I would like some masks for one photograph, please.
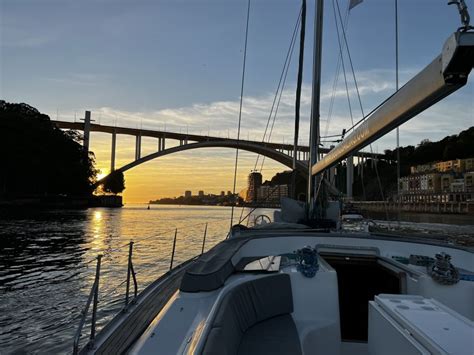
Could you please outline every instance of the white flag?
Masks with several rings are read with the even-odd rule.
[[[360,2],[361,4],[363,0],[350,0],[349,6],[349,10],[350,10],[354,7],[360,4]]]

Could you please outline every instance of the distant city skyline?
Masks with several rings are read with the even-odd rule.
[[[71,1],[3,0],[0,5],[0,96],[7,101],[28,103],[54,118],[70,120],[82,118],[85,110],[91,110],[93,119],[104,124],[183,131],[204,132],[215,135],[236,136],[246,1],[150,1],[136,2],[99,0]],[[241,137],[261,140],[292,31],[298,15],[300,2],[287,0],[252,0],[247,67],[244,95]],[[177,154],[155,160],[126,172],[125,202],[144,202],[152,198],[177,195],[188,189],[210,191],[217,194],[223,189],[231,191],[235,150],[213,148]],[[395,92],[394,28],[394,0],[366,1],[350,11],[347,35],[365,113]],[[456,7],[446,5],[446,1],[421,1],[398,0],[400,32],[400,84],[403,84],[438,55],[446,38],[461,25]],[[472,77],[466,86],[401,127],[401,145],[414,145],[427,138],[433,141],[458,132],[474,124],[474,86]],[[324,25],[321,127],[323,134],[337,134],[351,125],[342,76],[340,76],[331,123],[326,125],[338,52],[338,48],[331,1],[326,1]],[[294,95],[297,63],[295,51],[271,140],[291,142],[293,138]],[[308,11],[302,97],[300,143],[308,143],[308,121],[310,112],[314,1],[308,1]],[[95,133],[91,137],[91,150],[95,152],[98,168],[106,175],[110,166],[110,135]],[[256,157],[254,153],[240,152],[237,193],[245,188],[248,173],[253,169]],[[118,137],[116,165],[122,165],[134,159],[134,137]],[[396,147],[393,132],[373,144],[373,149],[379,152]],[[267,159],[263,172],[264,180],[286,168]],[[156,141],[144,139],[142,143],[143,154],[156,151]],[[351,81],[350,89],[353,108],[359,108]],[[474,1],[465,1],[473,14]],[[347,1],[339,0],[341,8],[347,8]],[[354,120],[360,119],[360,111],[356,109]]]

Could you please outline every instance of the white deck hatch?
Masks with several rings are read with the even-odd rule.
[[[411,349],[408,353],[419,354],[429,353],[434,354],[474,354],[474,323],[447,307],[433,299],[427,299],[420,296],[406,295],[383,295],[375,296],[375,301],[370,302],[369,337],[369,348],[376,352],[381,338],[385,338],[384,349],[390,348],[407,347]],[[385,327],[391,328],[391,332],[398,330],[400,336],[391,337],[387,339],[381,331]]]

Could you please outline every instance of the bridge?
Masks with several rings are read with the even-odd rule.
[[[202,135],[154,130],[96,124],[91,121],[91,111],[85,111],[85,116],[82,122],[75,122],[51,120],[59,128],[83,131],[83,145],[85,154],[89,153],[90,132],[110,133],[112,137],[111,142],[111,172],[124,172],[148,161],[171,154],[194,149],[222,147],[220,148],[237,148],[264,156],[292,168],[294,150],[291,144],[232,139],[206,135]],[[116,168],[116,138],[118,134],[135,136],[135,160],[121,167]],[[308,170],[309,146],[297,146],[297,170],[307,178]],[[142,137],[151,137],[157,139],[157,151],[143,157],[141,153],[141,145]],[[362,160],[367,158],[384,159],[384,155],[358,152],[353,154]],[[353,179],[353,157],[347,158],[348,170],[348,187]],[[320,159],[331,150],[326,148],[320,148],[318,152]],[[166,148],[167,139],[179,142],[177,146]],[[101,181],[107,178],[106,176]]]

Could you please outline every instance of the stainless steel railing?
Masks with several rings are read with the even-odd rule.
[[[79,343],[81,335],[82,330],[86,321],[90,305],[93,299],[93,304],[91,326],[90,340],[93,344],[95,338],[96,326],[96,317],[98,297],[100,274],[101,261],[102,255],[97,255],[97,263],[95,277],[94,282],[89,295],[85,308],[82,312],[82,317],[74,338],[73,351],[74,355],[78,353],[79,347]]]
[[[85,307],[81,313],[81,319],[77,330],[74,337],[73,350],[74,355],[78,354],[79,350],[79,343],[82,335],[82,331],[86,322],[90,307],[92,302],[91,326],[90,331],[89,341],[87,345],[90,349],[93,347],[96,334],[97,306],[98,306],[99,288],[101,262],[103,255],[97,255],[97,261],[94,282],[91,288]],[[126,280],[125,301],[122,311],[126,311],[130,305],[135,303],[138,293],[138,284],[133,264],[133,253],[134,241],[130,241],[128,251],[127,276]],[[178,230],[176,227],[173,241],[170,265],[170,270],[174,269],[173,268],[176,247],[176,243],[178,234]],[[204,253],[208,226],[206,222],[203,237],[201,255]],[[130,288],[131,280],[133,283],[133,298],[130,298]]]

